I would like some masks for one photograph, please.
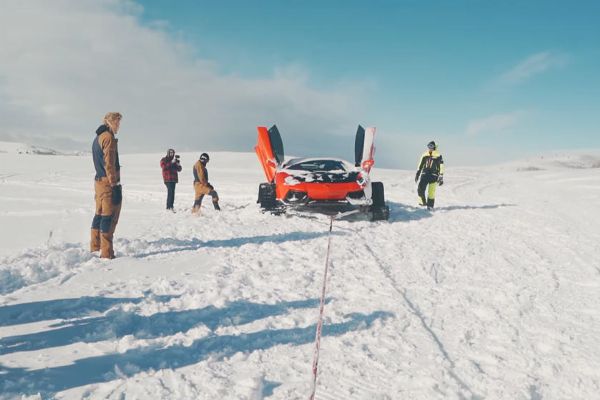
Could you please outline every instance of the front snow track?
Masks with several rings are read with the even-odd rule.
[[[191,217],[192,185],[182,173],[175,200],[176,215],[162,210],[166,196],[157,164],[162,155],[123,155],[123,212],[116,233],[117,260],[103,261],[86,251],[93,204],[90,158],[0,154],[1,169],[0,223],[2,227],[0,245],[0,398],[112,399],[131,398],[174,399],[307,399],[310,393],[313,350],[330,218],[314,213],[309,219],[260,213],[255,194],[264,172],[256,168],[255,154],[211,153],[211,179],[220,195],[223,211],[217,214],[207,201],[199,217]],[[550,165],[534,170],[517,164],[492,168],[448,169],[444,186],[438,189],[435,213],[417,207],[412,171],[372,171],[385,185],[389,222],[334,220],[316,399],[593,399],[600,391],[600,315],[599,212],[588,205],[600,202],[600,170]],[[182,154],[184,172],[198,156]]]

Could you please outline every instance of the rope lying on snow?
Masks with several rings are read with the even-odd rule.
[[[318,367],[320,348],[320,344],[322,329],[324,309],[325,302],[326,286],[328,272],[332,233],[332,229],[334,217],[332,216],[330,219],[328,241],[323,282],[320,303],[319,315],[315,337],[315,348],[312,369],[313,374],[312,391],[309,399],[314,400],[315,396],[318,371]]]
[[[332,234],[333,223],[334,219],[342,218],[349,215],[359,212],[359,210],[353,210],[343,213],[339,213],[336,215],[330,217],[328,236],[328,242],[326,255],[324,275],[320,303],[319,314],[315,337],[315,348],[312,369],[313,377],[311,394],[308,400],[314,400],[315,398],[317,375],[318,377],[318,366],[320,350],[320,345],[322,330],[324,310],[325,303],[326,287],[328,273]]]

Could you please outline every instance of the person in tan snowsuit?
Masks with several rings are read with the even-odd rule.
[[[195,164],[193,169],[195,198],[192,213],[196,214],[200,212],[202,200],[205,195],[211,195],[213,204],[215,210],[220,211],[219,200],[218,195],[213,186],[208,182],[208,172],[205,165],[209,162],[209,157],[207,153],[202,153],[199,159]]]
[[[95,214],[92,222],[90,250],[94,252],[99,250],[101,258],[115,259],[113,247],[113,235],[118,222],[121,209],[122,193],[120,182],[120,167],[116,135],[119,129],[122,116],[119,112],[110,112],[105,115],[102,125],[96,130],[96,137],[92,146],[93,159],[96,172],[95,179]]]

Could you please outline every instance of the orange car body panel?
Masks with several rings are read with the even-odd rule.
[[[289,190],[305,192],[311,200],[324,201],[330,201],[345,200],[348,194],[348,193],[363,190],[363,186],[356,182],[331,183],[313,182],[303,182],[293,185],[286,185],[285,181],[289,174],[282,172],[276,174],[275,180],[276,188],[276,198],[280,200],[284,200]]]
[[[265,127],[258,127],[258,137],[257,144],[254,149],[257,155],[265,173],[268,182],[273,182],[276,174],[277,164],[271,144],[269,137],[268,129]]]

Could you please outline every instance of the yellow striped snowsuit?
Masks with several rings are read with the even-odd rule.
[[[423,153],[419,161],[416,178],[419,179],[418,188],[419,204],[424,206],[425,204],[429,208],[434,208],[435,195],[439,177],[443,175],[444,171],[444,164],[442,156],[437,150],[429,150]],[[427,188],[427,199],[425,196],[425,191]]]

